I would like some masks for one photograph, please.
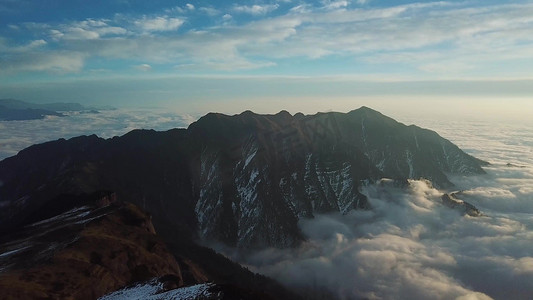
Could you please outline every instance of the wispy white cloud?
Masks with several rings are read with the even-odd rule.
[[[40,143],[61,138],[69,138],[81,135],[85,135],[96,134],[101,137],[106,138],[111,138],[115,136],[122,135],[134,129],[145,129],[166,130],[181,127],[186,127],[191,123],[197,119],[194,116],[172,112],[167,109],[119,109],[115,110],[104,110],[97,114],[83,113],[71,113],[66,117],[52,117],[40,120],[34,120],[10,122],[0,122],[0,160],[15,155],[21,150],[34,144]]]
[[[117,26],[112,26],[108,24],[110,20],[101,20],[87,19],[87,20],[66,24],[62,24],[54,28],[50,26],[47,26],[49,35],[48,37],[54,40],[66,39],[77,40],[91,40],[113,36],[123,35],[127,33],[127,29]]]
[[[148,64],[139,64],[141,65],[136,65],[135,68],[141,71],[145,71],[146,72],[151,70],[153,68]]]
[[[221,11],[213,7],[200,7],[198,10],[203,13],[209,16],[215,16],[221,14]]]
[[[273,11],[279,8],[279,4],[268,4],[260,5],[257,4],[253,5],[237,5],[233,7],[233,11],[237,12],[238,13],[245,13],[253,15],[264,15]]]
[[[173,31],[178,29],[184,23],[184,19],[170,17],[166,16],[159,16],[157,17],[144,17],[140,19],[134,21],[134,24],[143,30],[149,32]]]
[[[69,51],[59,51],[41,50],[38,48],[46,44],[43,40],[36,40],[25,46],[10,48],[4,51],[0,40],[0,50],[4,53],[9,53],[8,57],[0,57],[0,74],[11,74],[19,72],[25,72],[44,71],[63,74],[66,73],[75,73],[82,70],[86,57],[84,53]]]
[[[231,63],[236,61],[234,70],[242,69],[245,65],[257,67],[275,65],[278,59],[286,58],[325,59],[329,57],[344,57],[348,63],[360,63],[374,65],[390,65],[399,64],[413,74],[453,74],[459,77],[472,76],[483,73],[485,67],[493,63],[527,59],[533,55],[533,5],[529,3],[490,5],[470,8],[466,3],[437,2],[409,4],[382,8],[370,7],[351,9],[349,1],[324,1],[320,7],[299,3],[285,14],[239,23],[242,14],[251,14],[260,17],[278,9],[280,4],[235,5],[230,7],[232,14],[232,22],[227,22],[231,15],[213,7],[194,7],[195,14],[220,15],[218,26],[197,28],[187,31],[180,31],[186,17],[176,17],[168,10],[165,15],[153,15],[140,17],[118,16],[112,20],[100,19],[89,19],[62,24],[25,23],[16,25],[31,32],[39,40],[54,44],[55,51],[85,53],[85,57],[100,56],[108,58],[133,59],[152,63],[163,62],[167,63],[200,65],[205,61],[205,67],[225,64],[231,71]],[[192,7],[182,6],[179,10],[188,11],[192,15]],[[508,67],[508,73],[518,72]],[[522,69],[522,74],[513,74],[525,76],[527,72]],[[257,61],[269,63],[253,63]]]
[[[324,0],[322,2],[324,6],[323,8],[330,10],[333,9],[345,8],[346,7],[349,5],[349,1],[344,0],[338,1]]]

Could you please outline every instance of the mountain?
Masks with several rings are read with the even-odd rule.
[[[321,113],[306,116],[300,113],[292,115],[285,111],[272,115],[261,115],[248,111],[233,116],[211,113],[201,118],[186,129],[175,129],[164,132],[149,130],[135,130],[123,136],[105,140],[93,135],[55,141],[32,146],[0,162],[0,226],[5,230],[37,220],[36,216],[47,209],[58,195],[88,193],[102,189],[116,191],[120,198],[127,199],[153,214],[154,225],[166,241],[177,231],[191,237],[220,242],[239,247],[292,247],[304,239],[297,225],[298,219],[311,217],[316,213],[370,208],[366,197],[359,192],[360,187],[385,177],[399,180],[426,178],[438,187],[451,187],[446,173],[470,175],[485,173],[481,167],[485,163],[465,153],[456,146],[436,133],[413,125],[407,126],[366,107],[347,113]]]
[[[132,204],[117,200],[116,195],[110,192],[98,192],[93,194],[73,195],[62,195],[54,209],[48,211],[50,217],[10,232],[0,237],[0,287],[2,299],[96,299],[107,294],[103,299],[168,299],[181,296],[192,296],[203,299],[295,299],[299,298],[270,279],[254,274],[208,249],[196,245],[184,238],[176,236],[176,243],[187,244],[198,253],[194,256],[175,248],[171,250],[157,234],[151,221],[151,216]],[[232,278],[220,276],[220,272],[232,273]],[[211,265],[203,267],[207,261]],[[220,269],[213,273],[214,268]]]
[[[8,108],[4,106],[0,105],[0,121],[28,120],[42,119],[48,116],[64,116],[64,115],[55,111],[48,110],[44,109],[31,109],[33,108],[16,109]]]
[[[38,104],[12,99],[0,99],[0,121],[25,120],[43,119],[47,116],[65,116],[60,112],[73,111],[77,111],[83,113],[99,113],[95,108],[86,107],[78,103],[62,103],[58,102],[56,103]]]
[[[82,105],[78,103],[60,103],[62,102],[52,103],[40,104],[34,103],[13,99],[0,99],[0,105],[12,109],[40,109],[52,111],[82,111],[88,109]]]

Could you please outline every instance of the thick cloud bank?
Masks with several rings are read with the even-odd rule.
[[[485,214],[480,217],[463,216],[460,212],[444,206],[441,200],[443,192],[435,189],[425,181],[411,181],[409,188],[398,188],[385,184],[369,186],[363,189],[374,209],[367,211],[353,211],[346,215],[334,214],[318,215],[314,219],[300,221],[301,228],[309,240],[299,248],[287,250],[271,249],[245,254],[226,249],[222,251],[245,264],[255,271],[274,277],[311,298],[322,299],[334,296],[340,299],[530,299],[533,293],[533,173],[533,132],[521,129],[533,127],[515,124],[507,126],[479,122],[443,123],[431,121],[422,125],[436,130],[474,155],[494,163],[486,169],[487,176],[452,178],[458,192],[457,197],[474,205]]]
[[[170,111],[161,109],[118,109],[116,110],[104,110],[97,114],[91,113],[69,113],[67,117],[50,117],[40,120],[14,121],[0,121],[0,160],[10,156],[16,155],[19,151],[31,145],[61,138],[69,138],[77,136],[95,134],[101,137],[106,138],[124,134],[134,129],[145,129],[166,130],[178,127],[186,127],[196,119],[188,115],[179,115]]]

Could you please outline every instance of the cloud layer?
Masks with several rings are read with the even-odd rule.
[[[250,253],[244,253],[230,249],[219,248],[228,255],[248,265],[251,269],[276,278],[311,298],[321,299],[325,290],[341,299],[529,299],[533,292],[533,201],[533,155],[530,150],[533,145],[533,134],[529,131],[519,131],[523,124],[502,124],[495,126],[489,122],[461,120],[448,121],[421,118],[418,123],[436,130],[466,148],[474,150],[478,156],[493,162],[484,176],[453,178],[459,192],[458,197],[477,206],[486,216],[480,217],[464,216],[442,205],[440,198],[443,192],[430,187],[423,181],[413,181],[407,190],[376,185],[363,188],[373,208],[369,211],[353,211],[346,215],[335,214],[317,215],[313,220],[302,220],[299,224],[309,240],[299,248],[287,250],[271,249]],[[480,125],[486,131],[479,131]]]
[[[65,117],[51,117],[41,120],[15,121],[0,121],[0,160],[10,156],[16,155],[19,151],[31,145],[61,138],[70,138],[75,136],[96,134],[100,137],[109,138],[122,135],[134,129],[146,129],[165,130],[182,127],[187,127],[191,122],[195,121],[195,117],[188,115],[180,115],[166,109],[119,109],[115,110],[103,110],[100,114],[84,113],[72,113]]]
[[[487,72],[498,70],[500,77],[528,77],[531,65],[528,60],[533,54],[533,4],[526,2],[511,4],[485,4],[474,2],[432,2],[387,6],[371,6],[372,1],[334,1],[300,2],[296,5],[289,1],[279,1],[274,3],[258,2],[252,5],[195,6],[189,3],[179,7],[161,8],[159,12],[142,15],[119,12],[107,17],[42,23],[36,22],[9,23],[0,39],[1,67],[0,73],[9,74],[26,71],[79,72],[91,67],[92,60],[96,58],[115,61],[114,71],[127,70],[121,66],[124,62],[158,64],[187,65],[201,71],[227,70],[232,71],[272,67],[278,72],[293,73],[298,71],[286,59],[303,59],[312,65],[316,75],[330,70],[327,65],[338,65],[338,60],[352,67],[345,72],[391,73],[395,68],[402,68],[403,73],[420,76],[461,78],[467,76],[484,77]]]

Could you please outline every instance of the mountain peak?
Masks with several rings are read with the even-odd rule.
[[[275,115],[277,116],[288,117],[292,117],[292,116],[289,112],[285,110],[282,110]]]
[[[400,180],[426,178],[439,188],[452,185],[446,174],[479,174],[484,172],[478,160],[465,153],[449,141],[428,130],[406,126],[368,107],[362,107],[348,113],[330,112],[307,116],[282,111],[274,115],[262,115],[248,111],[231,116],[211,112],[180,132],[135,131],[122,137],[107,140],[91,137],[49,143],[42,147],[34,147],[30,155],[21,154],[0,162],[0,180],[5,183],[0,189],[0,198],[10,203],[10,208],[0,211],[0,226],[19,224],[59,193],[88,192],[104,188],[114,190],[153,214],[155,222],[189,230],[192,238],[197,237],[214,240],[241,247],[258,247],[265,246],[288,247],[300,242],[303,237],[297,226],[299,218],[311,217],[315,214],[336,211],[346,213],[353,209],[368,209],[370,204],[360,190],[362,182],[374,182],[384,177]],[[24,209],[17,213],[19,203],[25,203]]]
[[[373,109],[366,106],[362,106],[359,108],[348,112],[348,114],[363,113],[368,115],[383,116],[385,116],[378,111]]]

